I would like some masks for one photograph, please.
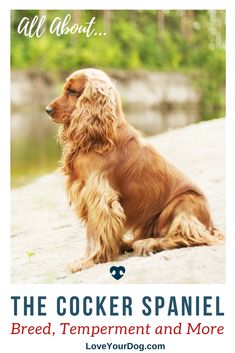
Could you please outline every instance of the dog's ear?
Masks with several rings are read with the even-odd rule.
[[[69,134],[71,139],[76,142],[79,149],[85,151],[93,150],[99,153],[103,153],[115,148],[116,135],[117,129],[117,120],[116,97],[115,88],[111,81],[92,78],[87,80],[82,96],[78,100],[76,108],[72,114],[71,121],[69,128]]]

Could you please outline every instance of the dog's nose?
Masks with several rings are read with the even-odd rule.
[[[54,111],[54,108],[50,106],[48,106],[45,108],[45,112],[46,111],[48,115],[52,115]]]

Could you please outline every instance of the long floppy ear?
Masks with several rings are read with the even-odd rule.
[[[78,100],[76,108],[72,115],[68,133],[70,138],[76,143],[79,150],[88,151],[92,150],[99,153],[103,153],[115,148],[116,135],[117,129],[117,115],[115,97],[115,89],[111,81],[100,80],[95,78],[89,79],[89,77],[82,95]]]

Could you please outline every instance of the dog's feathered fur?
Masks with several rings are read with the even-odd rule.
[[[110,79],[104,72],[93,69],[84,69],[74,73],[67,79],[62,95],[50,104],[52,120],[62,124],[59,133],[59,140],[62,147],[61,169],[66,177],[66,184],[69,200],[73,206],[78,217],[86,223],[87,229],[87,258],[80,262],[75,262],[72,267],[72,271],[78,271],[89,267],[96,263],[100,263],[115,260],[119,254],[131,248],[139,255],[145,255],[167,249],[190,246],[215,244],[223,240],[223,235],[214,228],[207,201],[202,191],[179,170],[158,153],[154,148],[147,144],[139,132],[127,123],[122,112],[121,103],[117,90]],[[127,231],[132,232],[132,238],[126,240],[124,236]]]

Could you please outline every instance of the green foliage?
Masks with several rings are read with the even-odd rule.
[[[36,255],[36,253],[32,250],[27,250],[26,253],[29,258],[30,258]]]
[[[37,68],[57,72],[63,70],[70,71],[82,67],[116,68],[127,69],[143,69],[169,71],[187,71],[195,76],[195,83],[202,92],[202,102],[204,110],[209,111],[214,109],[224,111],[225,103],[224,95],[225,77],[225,11],[161,11],[164,22],[160,22],[159,11],[152,10],[110,11],[108,19],[104,11],[98,11],[90,10],[82,11],[50,10],[42,13],[36,10],[24,11],[14,10],[12,14],[12,45],[11,52],[12,68],[27,69]],[[104,32],[104,28],[108,27],[107,36],[92,36],[88,38],[82,34],[67,35],[58,37],[49,33],[48,28],[53,19],[57,16],[63,18],[68,13],[72,14],[72,23],[84,24],[94,16],[96,17],[96,32]],[[46,14],[47,20],[47,32],[40,38],[30,38],[17,34],[17,26],[23,16],[34,17],[32,16]]]

